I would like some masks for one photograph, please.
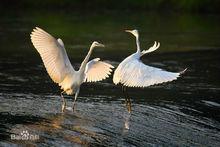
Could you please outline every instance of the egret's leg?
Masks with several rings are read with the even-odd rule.
[[[122,91],[124,94],[125,90],[125,86],[122,85]]]
[[[122,91],[126,99],[128,97],[126,89],[126,88],[127,87],[122,85]]]
[[[73,104],[73,111],[74,109],[74,108],[76,101],[77,98],[79,93],[79,89],[78,89],[75,94],[75,96]]]
[[[122,90],[125,95],[126,92],[126,86],[122,85]]]
[[[126,106],[129,113],[131,113],[131,102],[129,97],[128,96],[125,100],[126,102]]]
[[[126,86],[124,86],[124,92],[127,94]]]
[[[66,102],[64,97],[63,94],[65,91],[63,91],[61,92],[62,104],[62,109],[61,107],[62,111],[63,113],[66,107]]]
[[[122,90],[125,97],[125,101],[126,107],[129,113],[131,112],[131,103],[130,98],[129,98],[126,90],[126,86],[123,86],[122,84]]]

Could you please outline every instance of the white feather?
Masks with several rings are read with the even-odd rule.
[[[35,28],[31,34],[31,40],[34,46],[39,53],[42,59],[47,71],[51,78],[54,82],[59,83],[63,81],[65,77],[71,73],[75,72],[75,71],[70,62],[65,49],[63,41],[60,39],[57,40],[52,36],[43,30],[37,27]]]
[[[98,58],[96,58],[87,63],[85,71],[86,76],[85,78],[85,82],[94,82],[106,79],[110,75],[112,70],[111,68],[115,68],[113,66],[105,62],[101,61],[99,61],[100,59]]]
[[[133,54],[125,59],[125,60],[121,62],[115,71],[113,78],[113,82],[116,84],[120,83],[124,85],[124,86],[133,87],[145,87],[157,84],[171,81],[175,80],[179,77],[180,73],[176,73],[165,71],[159,68],[152,67],[144,64],[137,58],[137,53],[135,53]]]

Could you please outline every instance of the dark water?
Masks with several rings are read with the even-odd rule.
[[[0,27],[0,140],[0,146],[32,145],[45,146],[97,146],[171,146],[220,146],[220,101],[219,97],[220,89],[220,66],[219,62],[220,54],[220,29],[219,16],[180,15],[134,14],[127,15],[119,14],[80,14],[67,14],[59,12],[56,15],[52,13],[38,12],[24,13],[18,12],[15,14],[1,14]],[[106,49],[96,49],[92,56],[102,58],[116,66],[124,58],[135,51],[134,38],[122,31],[127,28],[139,28],[141,35],[141,45],[144,50],[156,40],[161,42],[161,48],[156,52],[143,57],[143,62],[150,65],[172,71],[179,71],[187,67],[187,73],[176,81],[143,89],[128,88],[127,92],[132,102],[132,111],[129,115],[125,105],[125,97],[119,86],[113,85],[111,78],[101,82],[89,84],[83,84],[77,102],[76,112],[69,112],[61,113],[61,103],[59,87],[54,84],[47,75],[39,56],[31,44],[28,36],[35,25],[42,27],[52,34],[63,39],[73,66],[78,67],[85,55],[89,45],[94,39],[106,44]],[[26,131],[30,134],[39,136],[36,140],[19,140],[11,139],[11,134],[20,135],[21,131]],[[72,103],[72,96],[65,96],[70,107]]]

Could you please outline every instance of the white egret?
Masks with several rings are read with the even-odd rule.
[[[154,51],[159,48],[160,44],[155,41],[154,45],[147,50],[145,50],[141,51],[140,47],[138,30],[126,30],[126,32],[133,34],[136,38],[137,51],[123,60],[118,66],[115,71],[113,77],[113,81],[116,85],[120,83],[124,86],[131,87],[145,87],[161,83],[172,81],[177,79],[182,73],[186,71],[186,68],[184,71],[177,73],[165,71],[159,68],[152,67],[145,64],[141,62],[140,57],[147,53],[153,52]]]
[[[60,38],[56,39],[51,35],[40,28],[36,27],[32,32],[30,36],[31,36],[31,40],[34,46],[39,53],[42,59],[48,73],[52,80],[56,83],[58,83],[62,90],[61,95],[63,101],[62,110],[63,111],[66,105],[65,99],[62,94],[65,92],[68,95],[75,94],[75,98],[73,104],[73,110],[78,95],[80,90],[80,85],[84,82],[93,82],[100,81],[107,78],[111,73],[113,66],[107,63],[102,61],[98,58],[92,59],[94,60],[89,61],[90,56],[95,46],[96,47],[104,47],[104,45],[99,43],[96,41],[93,42],[89,50],[78,71],[74,69],[70,62],[65,49],[63,41]]]

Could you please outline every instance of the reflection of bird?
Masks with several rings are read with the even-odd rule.
[[[73,109],[77,97],[79,93],[80,89],[80,85],[84,82],[94,82],[102,80],[108,77],[110,74],[112,70],[113,66],[107,63],[103,62],[98,58],[89,61],[90,56],[95,46],[96,47],[104,47],[104,45],[99,43],[95,41],[92,44],[87,55],[81,64],[81,65],[78,71],[74,70],[70,62],[65,49],[63,41],[61,39],[57,39],[57,40],[52,36],[43,30],[37,27],[36,27],[31,34],[31,40],[35,48],[36,48],[40,55],[42,59],[47,71],[51,78],[54,82],[59,84],[59,85],[63,91],[62,93],[61,91],[61,96],[63,100],[63,105],[62,110],[64,110],[65,106],[66,105],[65,100],[62,95],[64,92],[69,95],[76,93],[75,94],[75,98],[73,104]]]
[[[148,86],[171,81],[176,80],[186,69],[183,71],[179,73],[170,72],[157,68],[146,65],[140,61],[140,57],[147,53],[153,52],[154,51],[159,48],[160,44],[160,43],[155,42],[155,44],[147,50],[145,50],[141,51],[139,41],[139,35],[137,30],[126,30],[126,32],[133,34],[136,38],[137,52],[132,54],[122,61],[117,68],[114,73],[113,80],[114,83],[117,84],[121,83],[123,86],[132,87],[146,87]]]

